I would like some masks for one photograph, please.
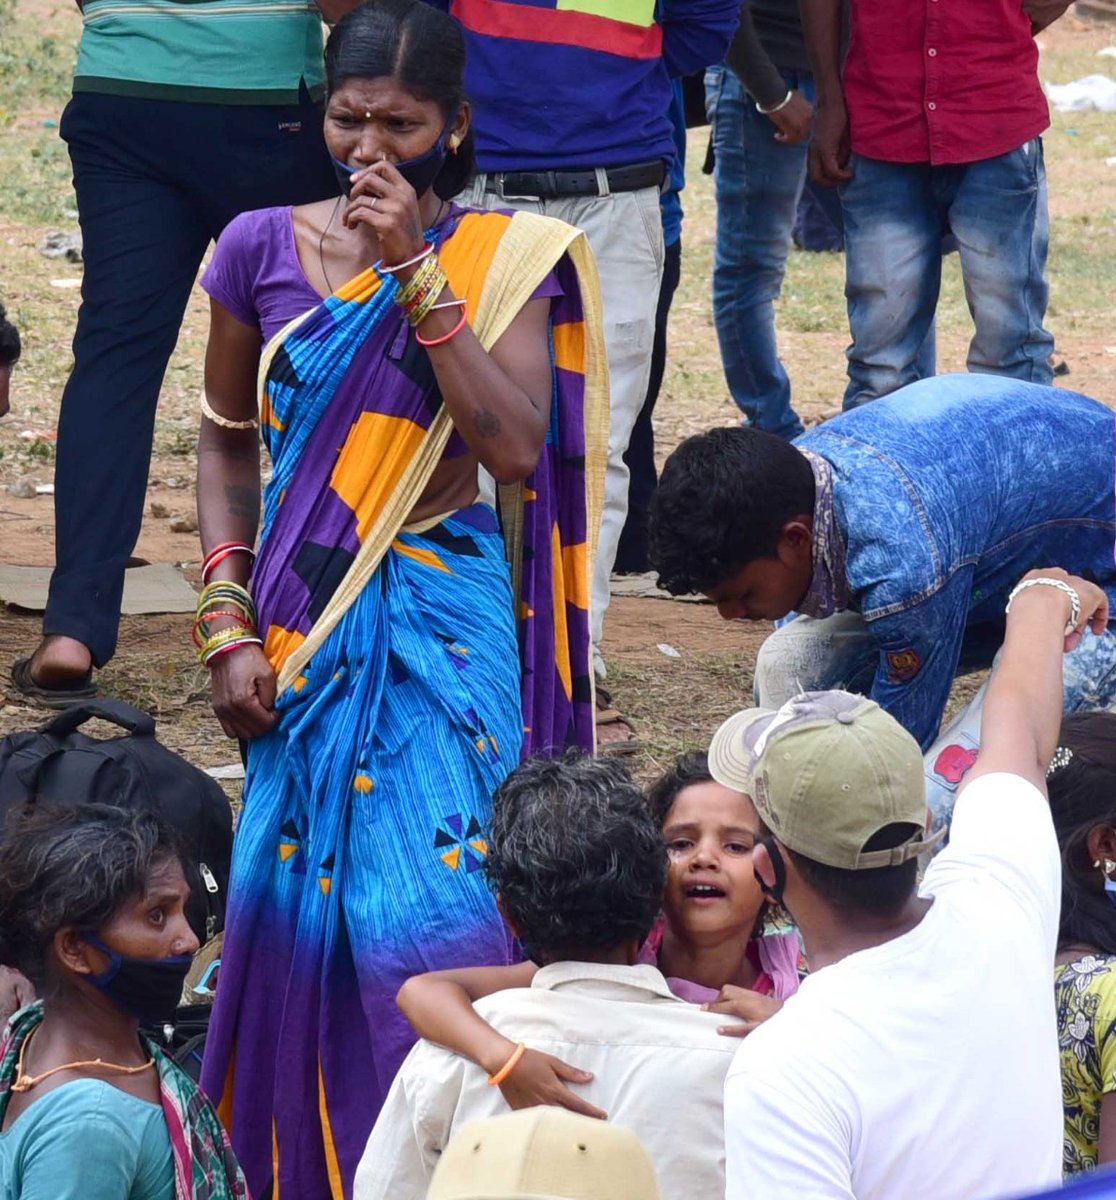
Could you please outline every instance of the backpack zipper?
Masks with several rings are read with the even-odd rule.
[[[199,861],[198,866],[199,873],[207,890],[210,894],[215,895],[219,892],[219,886],[207,863]],[[206,930],[206,939],[207,943],[214,938],[216,930],[216,918],[212,910],[212,905],[207,905]]]

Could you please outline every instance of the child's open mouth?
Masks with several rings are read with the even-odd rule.
[[[711,900],[724,898],[725,894],[724,890],[714,885],[696,884],[685,888],[685,894],[687,898],[695,900]]]

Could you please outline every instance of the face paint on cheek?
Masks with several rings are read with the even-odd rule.
[[[782,905],[786,879],[786,869],[782,854],[778,848],[773,837],[769,835],[761,839],[756,845],[763,845],[766,850],[775,875],[775,881],[773,885],[768,885],[764,880],[757,869],[753,867],[755,878],[764,896],[774,904]]]

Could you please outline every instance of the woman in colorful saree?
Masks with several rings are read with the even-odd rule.
[[[0,961],[28,975],[42,998],[15,1012],[0,1041],[0,1198],[15,1200],[248,1200],[247,1186],[217,1115],[189,1076],[138,1030],[173,1018],[198,941],[184,915],[189,889],[172,834],[153,813],[79,801],[72,807],[45,806],[14,814],[0,841]]]
[[[468,107],[462,92],[463,40],[455,21],[418,0],[374,0],[339,21],[328,45],[326,139],[345,193],[334,202],[246,214],[229,225],[202,283],[213,301],[197,482],[206,579],[196,635],[212,671],[214,705],[226,733],[248,741],[245,807],[239,824],[220,980],[202,1080],[227,1123],[253,1189],[305,1200],[345,1198],[381,1102],[414,1036],[393,1003],[397,988],[414,972],[472,962],[506,963],[515,956],[484,881],[485,831],[492,791],[523,755],[592,743],[593,717],[586,583],[599,507],[608,424],[595,269],[580,233],[537,215],[470,212],[451,203],[472,170]],[[256,409],[272,464],[254,567],[260,476]],[[500,484],[500,517],[478,497],[478,466]]]

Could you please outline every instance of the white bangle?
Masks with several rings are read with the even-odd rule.
[[[785,97],[776,105],[769,107],[764,107],[757,101],[755,106],[757,111],[763,115],[771,115],[785,108],[792,101],[794,94],[794,90],[792,89],[787,91]]]
[[[1010,594],[1005,609],[1005,615],[1010,613],[1012,604],[1016,597],[1025,590],[1031,587],[1040,585],[1053,587],[1063,592],[1071,599],[1071,614],[1064,630],[1064,636],[1068,636],[1075,630],[1079,620],[1081,609],[1079,596],[1075,589],[1064,581],[1048,577],[1039,577],[1025,580],[1017,584]]]

